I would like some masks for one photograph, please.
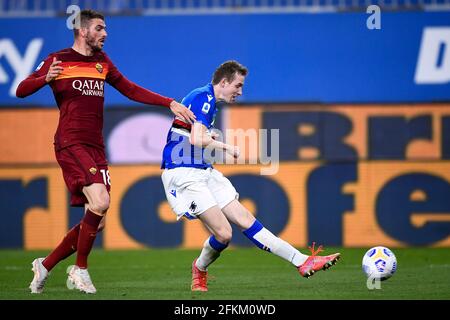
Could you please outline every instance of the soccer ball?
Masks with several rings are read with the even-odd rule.
[[[364,272],[367,276],[375,279],[386,280],[392,276],[396,272],[397,266],[397,261],[395,256],[393,252],[389,249],[385,247],[381,246],[377,246],[370,249],[366,252],[363,258],[362,263],[362,267]]]

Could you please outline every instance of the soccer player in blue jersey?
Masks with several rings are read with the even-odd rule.
[[[315,250],[313,244],[311,256],[302,254],[290,244],[276,236],[264,227],[238,200],[238,194],[231,182],[212,166],[204,157],[205,148],[223,150],[236,158],[240,155],[238,147],[216,140],[212,130],[218,102],[232,103],[242,94],[245,78],[248,72],[247,68],[235,61],[226,61],[216,69],[211,83],[192,91],[182,100],[182,104],[189,107],[196,117],[196,121],[191,125],[180,119],[175,119],[168,133],[167,142],[163,152],[162,179],[168,201],[177,218],[200,219],[212,235],[205,241],[200,255],[192,262],[192,291],[207,291],[207,267],[214,262],[228,245],[232,237],[231,222],[237,225],[248,238],[258,247],[274,254],[292,263],[301,275],[308,278],[317,271],[331,267],[340,257],[339,253],[326,256],[316,256],[321,249]]]

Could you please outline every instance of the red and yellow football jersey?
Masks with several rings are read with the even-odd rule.
[[[59,122],[54,141],[57,150],[79,143],[87,144],[100,148],[104,148],[104,144],[102,132],[103,126],[103,118],[105,83],[109,83],[123,94],[133,100],[148,104],[169,106],[173,99],[165,97],[143,88],[126,79],[103,51],[96,52],[91,56],[84,56],[71,48],[67,48],[49,55],[28,78],[21,82],[17,90],[17,96],[24,97],[37,91],[46,84],[45,78],[54,58],[62,62],[58,65],[63,67],[63,71],[53,80],[49,83],[60,111]]]

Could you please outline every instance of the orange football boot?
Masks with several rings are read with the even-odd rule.
[[[317,254],[323,250],[321,245],[314,251],[315,243],[314,241],[312,247],[308,247],[312,253],[302,265],[297,268],[301,276],[308,278],[312,276],[316,271],[325,270],[336,264],[336,263],[340,258],[340,253],[337,253],[326,256],[317,256]]]
[[[196,267],[196,263],[197,259],[195,259],[192,264],[192,276],[191,291],[200,291],[204,292],[208,291],[207,284],[207,278],[208,274],[207,271],[202,271]]]

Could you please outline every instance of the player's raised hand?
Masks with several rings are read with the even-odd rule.
[[[192,111],[187,108],[183,105],[174,100],[170,103],[170,108],[174,115],[182,119],[186,122],[192,124],[195,120],[196,118]]]
[[[53,57],[53,59],[52,63],[49,68],[49,70],[46,76],[46,82],[49,82],[53,80],[63,71],[63,67],[58,65],[63,61],[56,60],[56,57]]]

